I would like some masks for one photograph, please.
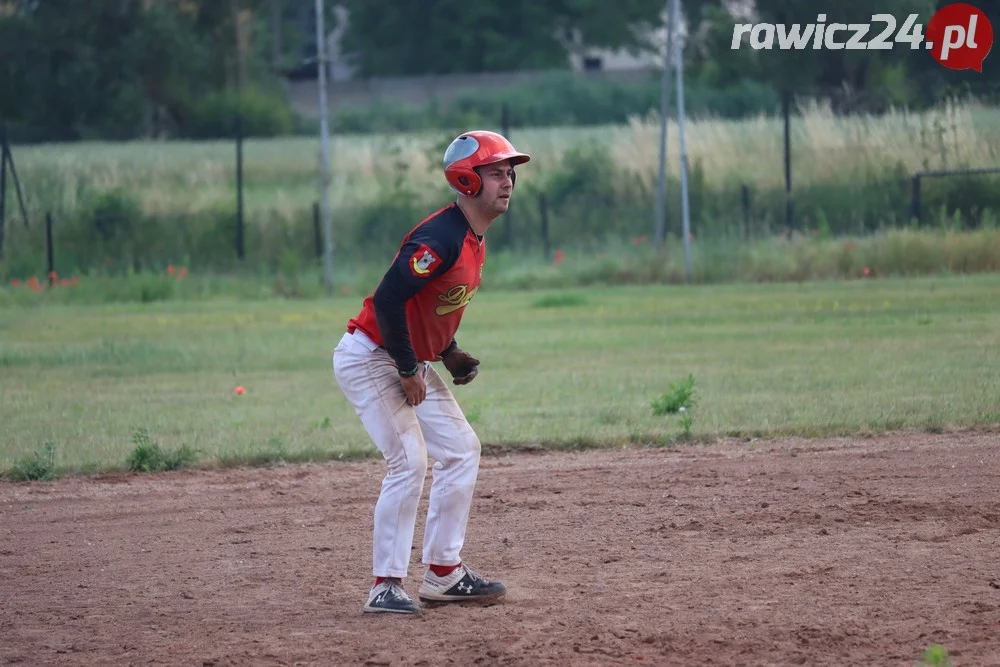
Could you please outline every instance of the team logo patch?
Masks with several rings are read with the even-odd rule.
[[[438,295],[438,300],[444,304],[435,307],[435,313],[440,316],[444,316],[460,310],[466,307],[472,300],[478,291],[478,286],[471,289],[466,285],[458,285],[451,288],[447,293]]]
[[[421,244],[410,260],[410,267],[412,272],[419,277],[427,277],[435,267],[435,264],[442,262],[437,254],[425,244]]]

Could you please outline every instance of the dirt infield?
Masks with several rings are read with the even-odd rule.
[[[485,456],[465,554],[471,566],[507,582],[511,594],[495,606],[427,608],[420,617],[369,617],[360,612],[370,581],[371,515],[383,469],[380,462],[71,479],[52,483],[0,484],[0,662],[35,665],[374,665],[843,664],[916,665],[928,646],[943,644],[955,665],[1000,665],[1000,433],[905,434],[867,438],[720,444],[693,447]],[[415,595],[419,574],[420,523],[407,589]]]

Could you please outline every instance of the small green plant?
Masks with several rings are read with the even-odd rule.
[[[51,441],[47,441],[31,455],[22,459],[8,471],[7,476],[11,481],[52,481],[59,477],[55,464],[55,444]]]
[[[934,644],[927,649],[923,654],[921,664],[930,667],[950,667],[951,663],[947,650],[939,644]]]
[[[679,439],[686,440],[691,438],[693,422],[692,409],[694,405],[694,397],[695,377],[690,374],[684,379],[671,384],[669,391],[663,394],[652,402],[652,408],[655,415],[662,416],[678,413],[681,432]]]
[[[695,383],[695,378],[689,373],[688,377],[678,382],[672,383],[667,392],[663,394],[652,402],[652,408],[654,415],[661,416],[680,413],[682,408],[686,411],[692,409]]]
[[[133,431],[132,440],[134,447],[127,460],[129,470],[136,472],[151,472],[162,469],[163,453],[158,444],[152,441],[148,431],[145,427],[139,427]]]
[[[177,470],[187,467],[196,460],[196,452],[185,444],[175,450],[165,450],[153,440],[145,426],[134,429],[132,441],[135,446],[127,459],[128,469],[133,472],[142,472],[146,473]]]
[[[692,433],[693,417],[691,411],[684,407],[680,407],[680,414],[679,423],[682,430],[682,437],[686,439],[691,437]]]

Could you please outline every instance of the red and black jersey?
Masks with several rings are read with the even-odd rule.
[[[479,289],[485,257],[485,240],[474,233],[460,208],[454,202],[431,215],[420,223],[405,237],[395,258],[376,290],[364,300],[361,312],[347,324],[349,333],[359,329],[375,342],[385,348],[401,370],[407,371],[415,367],[418,361],[437,361],[442,353],[454,344],[454,337],[465,309]]]

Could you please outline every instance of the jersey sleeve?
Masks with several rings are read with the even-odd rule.
[[[458,260],[464,240],[464,234],[460,236],[450,232],[446,225],[423,225],[415,230],[403,244],[373,295],[373,305],[383,345],[401,371],[410,371],[416,367],[418,362],[410,340],[406,312],[406,303],[436,277],[450,269]]]

